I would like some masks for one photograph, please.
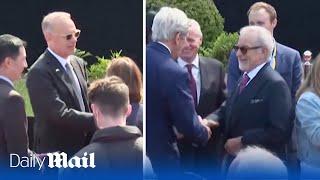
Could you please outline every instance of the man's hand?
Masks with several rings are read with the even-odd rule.
[[[202,119],[201,116],[198,116],[199,122],[206,128],[208,135],[208,140],[211,138],[212,134],[212,132],[210,128],[207,124],[207,120],[206,119]]]
[[[209,127],[211,128],[215,128],[219,127],[219,123],[215,121],[204,119],[203,120],[204,124]]]
[[[241,149],[243,146],[241,140],[242,136],[240,136],[240,137],[228,139],[227,142],[226,142],[224,147],[228,153],[235,156]]]

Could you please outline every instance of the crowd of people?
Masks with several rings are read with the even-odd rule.
[[[151,31],[151,38],[146,47],[146,72],[145,93],[143,93],[142,74],[133,60],[128,57],[120,57],[112,59],[104,78],[88,83],[86,64],[84,60],[74,55],[80,32],[68,12],[51,12],[43,18],[41,25],[47,47],[31,67],[26,75],[26,84],[35,118],[33,126],[33,145],[29,148],[28,137],[28,125],[23,97],[14,89],[14,82],[20,79],[28,66],[27,61],[26,43],[18,37],[8,34],[0,35],[0,175],[16,175],[23,171],[40,178],[57,179],[68,179],[72,178],[85,179],[100,177],[116,179],[229,179],[286,179],[291,180],[320,177],[320,160],[319,156],[320,135],[320,55],[310,64],[311,52],[304,53],[305,64],[301,59],[299,52],[276,41],[273,34],[277,24],[277,12],[270,4],[263,2],[256,2],[248,10],[248,25],[241,28],[239,32],[239,38],[230,54],[226,73],[221,62],[214,58],[201,56],[199,52],[205,35],[197,21],[187,16],[183,11],[176,8],[164,7],[154,14]],[[32,168],[19,167],[15,168],[10,167],[12,154],[19,157],[35,158],[34,162],[44,162],[45,166],[36,166]],[[61,160],[64,165],[57,165],[60,161],[48,162],[48,158],[61,153],[67,155],[68,162]],[[146,119],[143,119],[143,98],[146,103]],[[142,132],[144,123],[147,131]],[[146,156],[142,153],[146,146]],[[146,135],[146,143],[142,140]]]
[[[105,78],[93,82],[88,86],[86,66],[84,60],[74,55],[76,44],[81,32],[76,26],[68,12],[52,12],[44,17],[41,24],[43,34],[47,44],[47,48],[30,68],[26,76],[26,84],[35,118],[34,123],[34,146],[29,148],[27,122],[23,98],[14,88],[13,82],[20,79],[24,71],[28,66],[26,60],[25,42],[19,38],[12,35],[6,34],[0,36],[0,124],[0,141],[1,175],[15,176],[19,175],[19,170],[29,169],[27,174],[36,175],[40,178],[65,179],[72,177],[113,177],[121,179],[129,177],[133,179],[142,179],[143,171],[143,164],[142,111],[142,80],[141,73],[134,61],[127,57],[122,57],[113,59]],[[75,157],[82,157],[94,153],[94,162],[90,162],[94,169],[66,167],[62,169],[45,166],[44,169],[20,167],[18,171],[9,166],[12,153],[20,158],[27,157],[33,157],[40,161],[48,158],[48,153],[66,153],[70,161]],[[123,170],[127,170],[128,174],[118,173]],[[80,164],[84,167],[88,160]],[[75,166],[80,166],[78,161]]]
[[[277,12],[270,4],[263,2],[256,2],[248,10],[248,25],[241,28],[239,32],[239,38],[230,54],[226,74],[223,69],[221,63],[214,59],[200,56],[199,51],[203,38],[199,23],[189,17],[182,11],[176,8],[163,7],[155,14],[151,30],[151,40],[146,49],[146,81],[147,103],[146,120],[147,154],[151,161],[154,172],[158,179],[175,179],[179,177],[185,179],[281,179],[292,179],[319,177],[318,144],[319,95],[318,84],[319,68],[317,58],[307,72],[298,51],[277,42],[273,35],[275,29],[277,25]],[[305,56],[312,56],[308,52]]]

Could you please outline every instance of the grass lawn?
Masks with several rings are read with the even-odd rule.
[[[15,82],[15,87],[16,91],[17,91],[23,96],[25,103],[25,107],[27,116],[32,116],[33,118],[34,114],[31,106],[29,95],[26,87],[25,79],[21,79],[21,80]]]

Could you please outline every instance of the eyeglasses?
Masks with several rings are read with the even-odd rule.
[[[257,49],[262,47],[260,46],[249,47],[247,46],[243,46],[241,47],[236,45],[233,47],[236,52],[239,50],[240,50],[243,55],[247,53],[248,50]]]
[[[68,34],[61,37],[63,37],[67,40],[71,40],[73,38],[71,37],[79,38],[81,31],[82,30],[77,29],[74,33],[70,34]]]

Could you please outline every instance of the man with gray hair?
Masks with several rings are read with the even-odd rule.
[[[270,32],[263,27],[255,26],[246,26],[240,30],[240,34],[238,42],[234,48],[239,62],[239,67],[244,73],[237,88],[227,100],[225,105],[218,110],[207,117],[207,119],[211,119],[219,122],[220,126],[223,130],[226,139],[224,147],[227,154],[227,166],[238,152],[244,147],[248,145],[259,145],[273,152],[278,156],[283,158],[285,151],[285,144],[288,140],[290,124],[290,114],[292,110],[292,103],[289,89],[283,78],[270,67],[268,60],[273,48],[273,39]]]
[[[80,35],[80,30],[76,28],[70,14],[65,12],[53,12],[44,17],[42,23],[42,30],[48,47],[33,65],[30,70],[27,77],[27,86],[35,116],[34,132],[35,136],[34,142],[36,152],[40,153],[58,151],[62,151],[71,156],[85,146],[90,141],[88,135],[93,133],[95,129],[92,113],[90,113],[89,105],[87,95],[87,79],[85,66],[85,62],[81,59],[73,55],[75,50],[77,41]]]
[[[147,116],[146,120],[147,124],[147,153],[151,160],[155,172],[159,179],[177,179],[177,176],[182,176],[179,161],[179,151],[176,144],[176,135],[179,131],[179,135],[197,144],[205,144],[211,135],[210,129],[201,123],[205,122],[198,119],[193,100],[189,86],[189,77],[187,71],[183,70],[175,61],[180,56],[182,49],[188,45],[187,39],[189,24],[189,20],[185,13],[178,9],[167,7],[163,7],[155,16],[152,28],[152,38],[154,42],[150,43],[147,47],[146,53],[147,81]]]
[[[195,20],[191,18],[187,40],[189,45],[182,49],[182,52],[177,61],[179,65],[189,73],[190,80],[189,84],[192,94],[197,113],[200,117],[204,117],[219,108],[222,103],[225,99],[224,88],[225,90],[224,75],[224,69],[222,63],[215,59],[206,57],[200,56],[198,52],[202,43],[203,35],[199,23]],[[218,165],[221,158],[221,150],[217,149],[217,143],[219,143],[219,129],[215,129],[215,136],[212,136],[205,147],[194,147],[190,141],[183,138],[178,141],[179,151],[180,149],[182,163],[183,167],[189,170],[196,170],[205,176],[214,176],[213,170],[219,171]]]

